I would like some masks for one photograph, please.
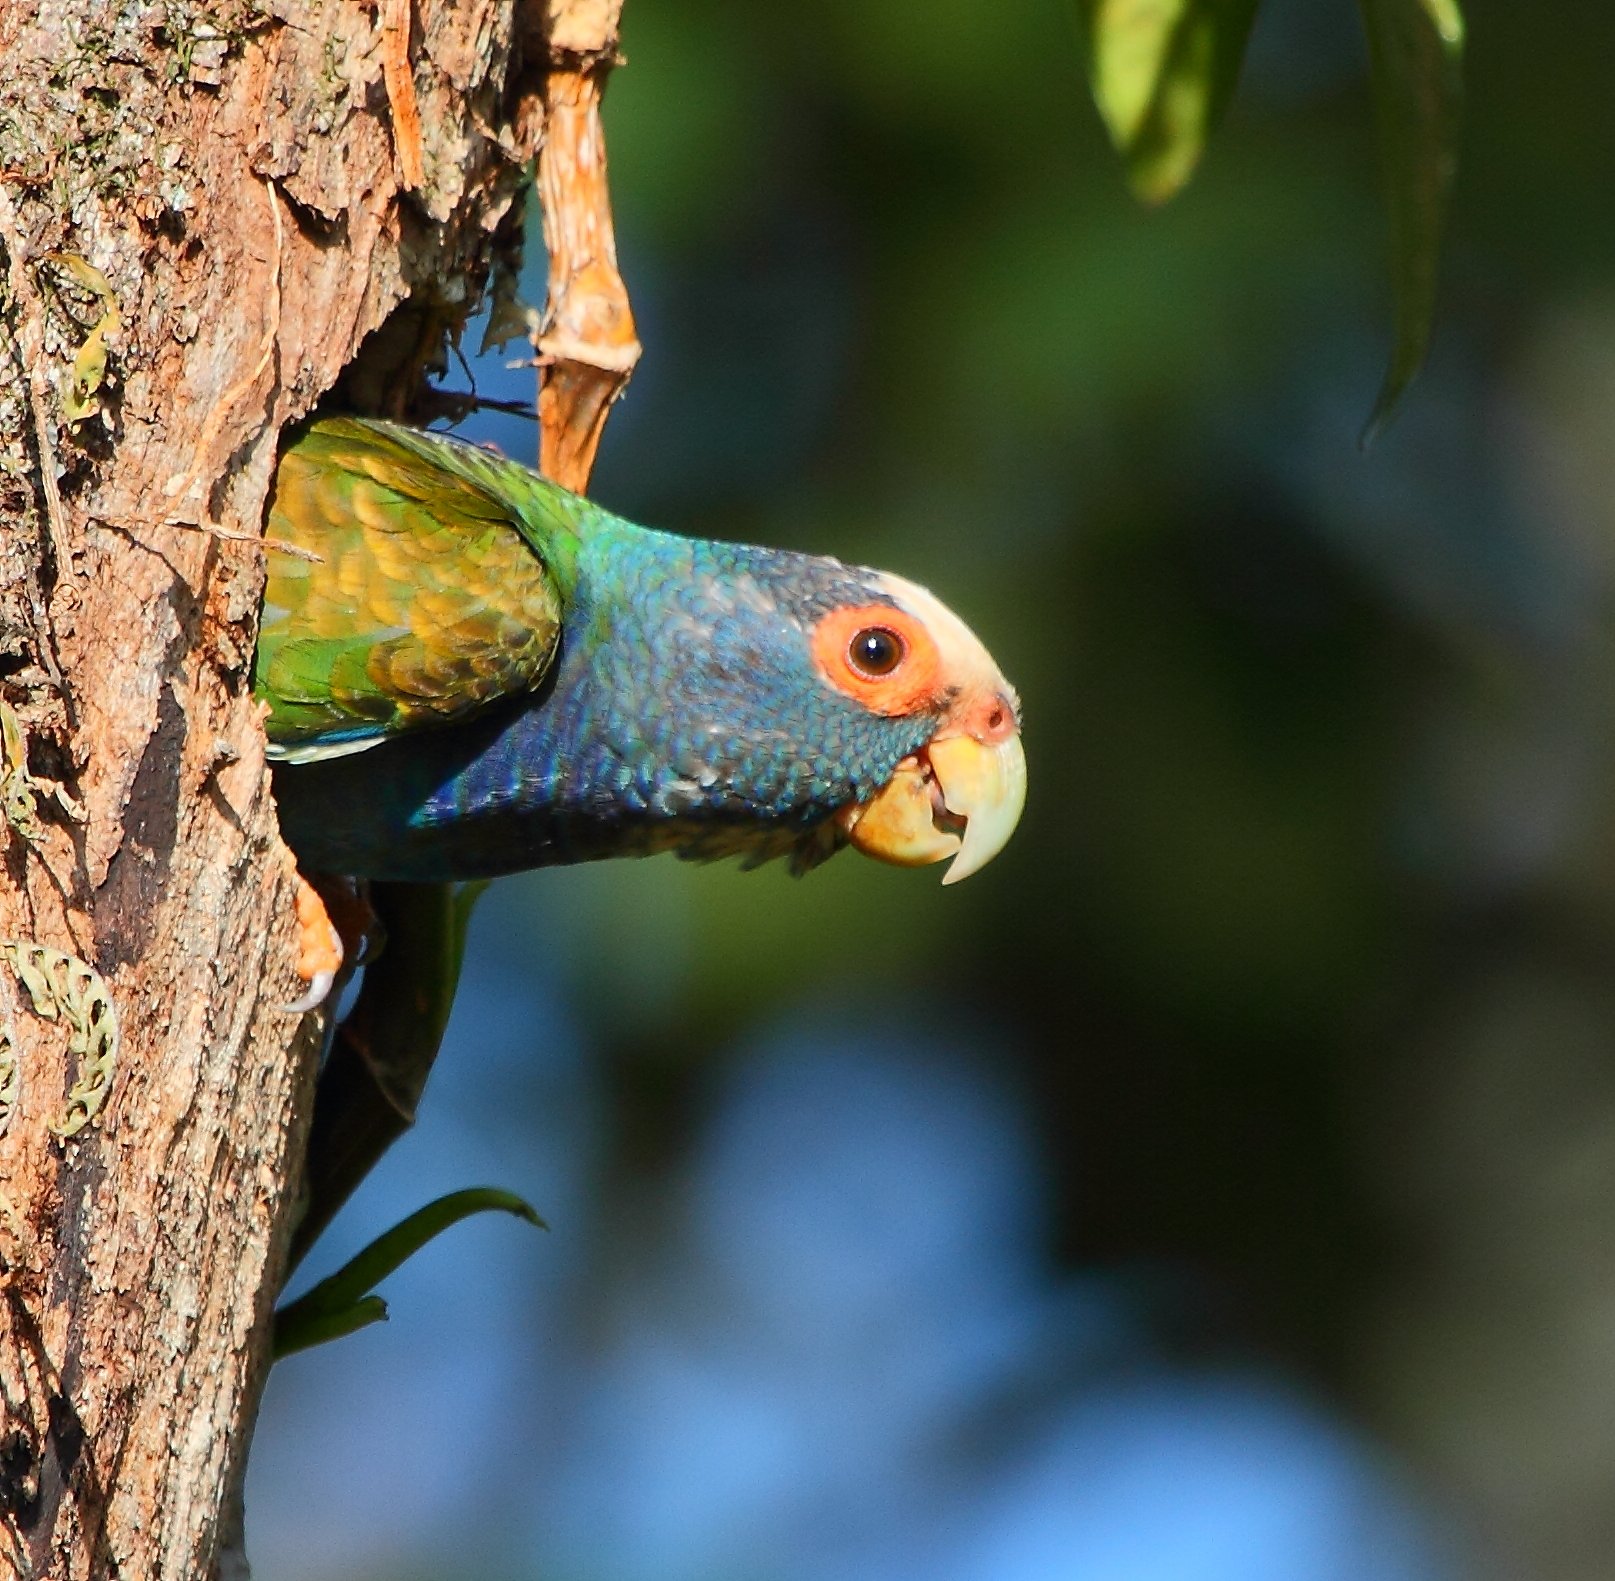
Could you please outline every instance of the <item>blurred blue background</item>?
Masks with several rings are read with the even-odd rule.
[[[259,1581],[1457,1581],[1605,1581],[1615,1568],[1615,443],[1615,116],[1608,111],[1615,11],[1593,0],[1470,5],[1469,117],[1432,364],[1371,453],[1356,448],[1389,343],[1385,240],[1363,50],[1346,0],[1265,0],[1235,107],[1194,184],[1161,213],[1133,206],[1086,98],[1069,12],[1051,0],[828,0],[811,8],[630,0],[607,110],[620,245],[647,357],[610,427],[592,492],[625,515],[686,531],[838,553],[920,579],[964,613],[1023,691],[1032,794],[1021,833],[992,867],[957,890],[845,857],[804,881],[657,859],[506,880],[482,902],[455,1020],[419,1126],[378,1169],[311,1260],[312,1278],[435,1193],[486,1181],[528,1194],[553,1229],[479,1219],[436,1244],[387,1284],[392,1322],[275,1368],[252,1458],[247,1530]],[[465,430],[530,459],[532,426],[484,415]],[[482,394],[527,399],[531,374],[475,360]]]

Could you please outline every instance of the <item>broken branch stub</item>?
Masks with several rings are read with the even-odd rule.
[[[546,128],[538,165],[538,181],[549,266],[548,296],[535,344],[539,366],[540,465],[547,477],[580,492],[586,487],[609,410],[627,384],[641,353],[627,291],[618,267],[607,177],[606,151],[600,108],[605,78],[617,60],[617,32],[622,0],[556,0],[549,13],[550,68],[546,81]]]

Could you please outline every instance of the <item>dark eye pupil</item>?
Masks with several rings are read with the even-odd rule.
[[[896,633],[883,628],[873,627],[860,630],[850,643],[849,655],[856,668],[868,675],[883,676],[893,671],[904,657],[903,643]]]

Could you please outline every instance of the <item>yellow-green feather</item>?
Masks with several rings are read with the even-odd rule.
[[[311,426],[281,458],[266,533],[320,557],[314,561],[271,550],[258,664],[259,689],[270,705],[270,733],[284,757],[306,757],[356,749],[401,729],[465,717],[496,698],[530,689],[542,681],[558,642],[563,601],[530,519],[524,519],[502,473],[527,475],[493,457],[450,455],[428,436],[334,418]],[[564,495],[543,513],[577,503]]]

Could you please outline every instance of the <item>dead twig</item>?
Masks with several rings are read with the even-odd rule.
[[[641,353],[627,292],[617,262],[600,107],[605,77],[615,63],[621,0],[555,0],[550,17],[551,66],[546,83],[546,129],[537,169],[544,235],[550,261],[548,295],[534,347],[541,368],[538,401],[541,470],[550,478],[581,493],[586,487],[610,407],[623,392]]]

